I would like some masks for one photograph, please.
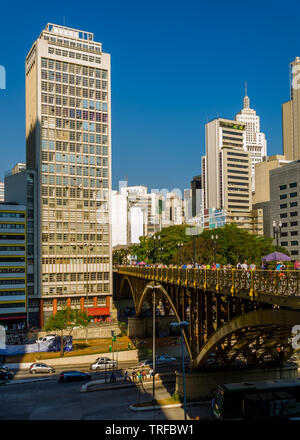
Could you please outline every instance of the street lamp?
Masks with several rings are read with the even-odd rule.
[[[278,222],[278,226],[277,227],[277,223],[274,219],[273,222],[273,233],[274,239],[276,235],[276,249],[278,252],[279,244],[279,237],[281,237],[281,233],[282,223],[281,221]]]
[[[184,355],[183,335],[183,328],[189,326],[189,323],[186,321],[182,321],[178,323],[176,322],[170,323],[170,326],[175,327],[180,327],[181,336],[181,340],[182,358],[182,365],[183,379],[183,383],[184,401],[184,420],[186,420],[187,419],[186,414],[186,394],[185,375]]]
[[[214,258],[214,264],[216,264],[216,253],[217,245],[218,235],[211,235],[211,238],[213,242],[213,246]]]
[[[182,263],[182,250],[183,244],[181,241],[179,244],[178,242],[179,254],[179,262],[181,266]]]
[[[153,290],[152,300],[153,302],[153,313],[152,311],[153,317],[153,342],[152,357],[152,361],[153,367],[152,365],[153,375],[153,397],[152,402],[154,406],[156,402],[155,397],[155,322],[156,302],[156,290],[160,288],[160,286],[155,286],[157,285],[151,286],[153,285],[147,285],[146,287]]]

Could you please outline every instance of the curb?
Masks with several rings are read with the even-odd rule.
[[[183,402],[178,404],[156,405],[152,406],[142,407],[136,407],[133,405],[131,405],[129,406],[130,410],[135,411],[133,412],[142,411],[157,410],[161,409],[174,408],[182,407],[184,406]],[[206,405],[212,403],[209,401],[202,401],[198,402],[190,402],[186,404],[186,406],[201,405]]]
[[[87,390],[89,389],[84,389],[85,385],[84,384],[81,388],[81,392],[83,393],[87,392],[102,391],[118,389],[129,388],[136,386],[137,383],[133,383],[123,384],[113,386],[108,383],[107,385],[109,385],[108,387],[104,387],[95,389]],[[159,385],[163,383],[172,383],[176,382],[173,380],[168,380],[169,379],[162,381],[163,380],[155,381],[156,386],[157,385]],[[143,382],[143,384],[152,384],[152,381],[147,381],[149,382]]]
[[[53,380],[56,378],[52,377],[43,377],[45,378],[28,379],[18,379],[11,381],[7,382],[7,385],[16,385],[24,383],[40,382],[41,381]]]

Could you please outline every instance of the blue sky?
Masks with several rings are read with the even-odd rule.
[[[0,65],[6,66],[7,90],[0,90],[0,177],[18,161],[25,161],[25,88],[24,65],[27,52],[47,22],[62,24],[65,16],[66,26],[94,32],[96,41],[102,42],[104,51],[111,53],[112,69],[112,157],[113,187],[117,189],[118,181],[128,177],[129,184],[143,184],[151,188],[188,188],[191,177],[200,173],[200,161],[204,151],[204,123],[218,116],[232,118],[241,109],[245,83],[247,79],[250,103],[261,117],[261,128],[266,134],[269,154],[282,154],[281,104],[289,99],[289,63],[300,54],[299,14],[300,4],[294,0],[287,2],[254,0],[250,2],[224,1],[205,2],[193,0],[154,0],[150,2],[113,0],[107,1],[60,1],[52,0],[48,9],[40,2],[2,2],[1,16]]]

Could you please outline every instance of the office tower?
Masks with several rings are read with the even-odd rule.
[[[118,191],[112,191],[112,223],[111,227],[112,231],[111,230],[112,238],[112,247],[120,245],[126,246],[128,244],[127,235],[128,222],[127,203],[127,195],[119,194]]]
[[[0,202],[4,202],[4,182],[1,182],[0,180]]]
[[[111,144],[110,55],[103,52],[101,43],[96,42],[92,33],[48,23],[28,53],[26,60],[26,164],[27,170],[36,172],[34,185],[37,189],[34,223],[35,260],[37,264],[35,295],[39,302],[40,326],[61,307],[66,306],[84,309],[96,320],[108,319],[111,308],[112,284],[110,230]]]
[[[254,193],[255,189],[255,165],[263,160],[263,159],[267,154],[267,144],[266,139],[264,133],[260,132],[260,117],[256,115],[256,111],[250,107],[250,101],[247,95],[247,87],[246,85],[245,96],[243,102],[243,109],[236,115],[235,119],[239,122],[245,123],[246,146],[246,150],[250,153],[251,157],[252,190]]]
[[[279,244],[287,249],[290,253],[292,260],[299,259],[300,251],[299,241],[300,237],[300,226],[299,213],[300,199],[299,195],[300,177],[300,161],[294,161],[284,166],[271,170],[270,173],[270,184],[269,221],[267,234],[271,237],[273,237],[273,221],[276,221],[277,226],[280,220],[282,224],[281,232],[281,236],[279,239]]]
[[[289,67],[290,87],[290,100],[282,105],[282,121],[283,143],[283,154],[285,155],[286,159],[292,161],[300,159],[300,83],[299,79],[300,65],[300,57],[296,57],[294,61],[290,63]]]
[[[0,325],[4,326],[8,329],[18,329],[25,328],[27,322],[26,291],[26,254],[25,250],[26,218],[26,207],[15,203],[6,203],[0,203]]]
[[[199,175],[198,176],[194,176],[193,179],[190,184],[192,192],[192,215],[193,217],[197,215],[200,211],[202,207],[202,202],[201,197],[202,191],[201,193],[202,187],[202,177],[203,176]]]
[[[245,132],[245,124],[240,122],[219,118],[213,120],[206,124],[205,128],[206,132],[206,153],[205,158],[202,162],[203,169],[202,171],[205,201],[205,208],[213,208],[237,211],[249,211],[251,208],[251,160],[250,153],[246,151]]]

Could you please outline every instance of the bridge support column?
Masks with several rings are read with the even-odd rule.
[[[284,379],[292,379],[298,377],[298,365],[292,362],[281,367],[257,368],[253,368],[243,369],[245,368],[217,371],[196,371],[185,374],[186,390],[186,396],[188,401],[203,400],[208,400],[212,398],[214,392],[218,386],[227,383],[252,382],[267,380]],[[183,398],[183,381],[182,372],[176,371],[176,393]]]
[[[143,338],[145,335],[145,329],[144,318],[142,317],[128,317],[128,327],[127,336],[130,337],[134,337]]]

